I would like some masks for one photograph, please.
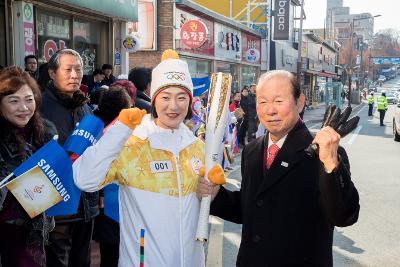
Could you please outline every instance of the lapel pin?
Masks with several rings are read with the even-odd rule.
[[[287,167],[290,165],[286,162],[282,161],[281,164],[282,165],[280,166]]]

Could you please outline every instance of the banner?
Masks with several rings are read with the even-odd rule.
[[[274,15],[274,32],[273,39],[276,40],[289,40],[289,33],[290,23],[289,18],[290,4],[290,0],[275,0],[274,9],[275,10]]]
[[[391,64],[396,65],[400,65],[400,58],[398,57],[393,57],[389,58],[383,57],[374,57],[373,56],[372,61],[374,65]]]
[[[29,158],[13,171],[16,178],[6,186],[13,194],[31,217],[38,215],[47,209],[47,214],[51,216],[69,215],[77,212],[80,196],[80,192],[74,183],[72,173],[72,163],[68,155],[60,145],[56,141],[52,140],[38,150]]]
[[[118,197],[119,185],[115,184],[111,184],[103,188],[104,192],[104,214],[110,218],[117,222],[119,222],[119,199]]]
[[[204,77],[202,78],[192,78],[193,88],[193,95],[194,97],[199,96],[205,93],[209,89],[210,85],[210,78],[208,77]]]
[[[81,120],[70,136],[69,136],[64,145],[64,149],[67,151],[72,152],[78,155],[82,155],[86,148],[97,143],[103,132],[104,124],[100,119],[95,116],[91,115],[87,115]]]

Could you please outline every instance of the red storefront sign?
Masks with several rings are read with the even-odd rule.
[[[202,17],[199,17],[186,11],[180,9],[176,9],[175,17],[175,21],[177,28],[174,35],[175,49],[179,52],[187,52],[193,54],[210,56],[214,56],[214,22],[213,22]],[[201,41],[197,38],[197,42],[202,42],[201,44],[195,48],[193,48],[193,43],[188,45],[187,42],[187,35],[183,33],[186,27],[190,27],[189,28],[191,32],[189,21],[195,21],[197,28],[197,32],[199,32],[199,27],[201,28],[205,27],[205,31],[204,40],[200,39]],[[188,26],[183,26],[186,24]],[[185,36],[186,38],[181,38]]]
[[[258,37],[244,33],[242,31],[242,60],[248,63],[259,64],[261,63],[261,39]]]
[[[207,28],[205,24],[201,21],[197,20],[190,20],[183,24],[181,28],[180,35],[182,41],[187,47],[192,49],[201,47],[205,42],[207,38]]]

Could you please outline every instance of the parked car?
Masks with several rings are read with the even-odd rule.
[[[386,92],[386,96],[388,104],[397,104],[397,97],[393,92],[389,91],[390,92]]]
[[[398,99],[397,105],[394,113],[393,122],[393,132],[394,140],[398,142],[400,142],[400,99]]]
[[[378,79],[378,82],[385,82],[386,81],[386,77],[382,75],[380,75]]]

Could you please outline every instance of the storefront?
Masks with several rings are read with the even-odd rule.
[[[109,48],[108,45],[108,23],[98,20],[89,19],[77,16],[69,16],[69,15],[42,8],[36,8],[36,17],[38,58],[40,63],[48,62],[52,54],[56,51],[60,49],[69,47],[75,49],[82,57],[84,66],[83,70],[84,74],[88,74],[95,68],[99,68],[103,64],[109,62],[108,55]]]
[[[216,68],[216,72],[224,72],[232,74],[232,85],[231,87],[232,91],[238,91],[240,84],[240,65],[242,53],[242,44],[241,31],[225,25],[220,23],[214,22],[215,32],[215,48]]]
[[[220,72],[229,73],[232,75],[232,81],[231,90],[234,91],[238,91],[239,89],[239,76],[240,78],[239,71],[239,65],[236,63],[231,63],[227,62],[217,61],[216,64],[216,72]]]
[[[212,58],[214,55],[214,25],[212,21],[205,18],[201,18],[195,15],[180,9],[176,9],[175,22],[177,26],[174,39],[176,51],[182,55],[181,58],[187,62],[189,66],[189,70],[193,78],[200,78],[210,76],[212,72]]]
[[[125,32],[121,30],[122,26],[122,22],[129,20],[137,21],[137,2],[130,1],[117,4],[113,4],[106,0],[99,0],[96,5],[91,1],[83,1],[67,0],[62,2],[58,1],[35,1],[34,4],[22,1],[13,2],[13,11],[15,14],[22,13],[24,16],[14,16],[13,26],[15,30],[23,27],[24,30],[14,36],[15,58],[16,65],[23,65],[23,58],[29,54],[35,54],[38,58],[39,64],[48,62],[51,57],[57,50],[65,48],[71,48],[77,51],[82,57],[84,66],[83,70],[84,74],[90,74],[95,68],[99,68],[106,63],[113,64],[116,50],[119,53],[123,52],[121,48],[120,41]],[[118,44],[111,40],[119,40]],[[121,65],[120,59],[116,65]]]
[[[261,40],[259,37],[245,33],[242,33],[242,42],[243,46],[242,53],[242,63],[247,65],[242,65],[241,70],[241,83],[242,87],[246,85],[256,84],[258,78],[260,74],[261,54]]]

